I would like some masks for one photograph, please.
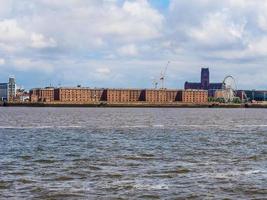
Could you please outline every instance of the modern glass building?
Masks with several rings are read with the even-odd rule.
[[[267,91],[253,90],[246,90],[243,92],[245,92],[249,100],[262,101],[267,101]]]
[[[0,101],[8,101],[8,95],[9,97],[8,92],[8,83],[0,83]]]

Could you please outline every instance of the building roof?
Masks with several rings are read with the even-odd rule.
[[[189,88],[192,89],[201,89],[201,83],[191,82],[185,82],[185,89]]]
[[[208,92],[208,90],[198,89],[186,89],[183,91],[195,91]]]
[[[56,88],[34,88],[30,89],[30,91],[35,90],[54,90]]]

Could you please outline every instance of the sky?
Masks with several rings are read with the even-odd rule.
[[[165,80],[165,86],[169,88],[183,88],[184,82],[188,81],[199,82],[201,67],[210,67],[211,82],[222,82],[225,76],[230,75],[235,76],[238,89],[267,89],[267,0],[133,0],[66,0],[62,1],[48,0],[0,0],[0,82],[6,82],[10,75],[15,75],[18,85],[28,89],[35,87],[56,86],[74,86],[79,85],[91,87],[142,88],[153,88],[153,79],[157,80],[168,61],[170,61]]]

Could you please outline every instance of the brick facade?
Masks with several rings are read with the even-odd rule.
[[[30,92],[30,102],[50,102],[75,103],[97,103],[101,102],[114,103],[133,103],[138,102],[155,103],[159,104],[180,102],[189,103],[208,103],[208,91],[204,90],[182,90],[142,89],[96,89],[77,87],[75,88],[55,88],[33,89]]]
[[[166,103],[166,90],[156,90],[152,89],[154,90],[150,89],[152,90],[146,90],[145,94],[146,102],[151,103]]]
[[[177,102],[178,100],[178,95],[180,90],[166,90],[166,102],[170,102],[169,103],[173,102]]]
[[[29,93],[30,99],[30,101],[33,102],[50,102],[54,101],[54,88],[38,88],[30,90],[30,95]]]
[[[182,90],[184,91],[179,91],[178,98],[178,100],[184,103],[207,103],[208,101],[208,91],[206,90]]]
[[[82,88],[76,87],[78,88],[56,88],[55,91],[55,101],[65,102],[84,103],[90,103],[103,101],[107,98],[104,97],[105,93],[106,92],[102,89],[98,89]]]
[[[110,103],[127,103],[134,102],[145,101],[145,97],[144,90],[134,89],[107,89],[107,97],[106,101]]]
[[[168,103],[177,102],[178,100],[178,92],[181,90],[160,90],[150,89],[145,91],[146,93],[145,98],[146,96],[146,102],[151,103]]]

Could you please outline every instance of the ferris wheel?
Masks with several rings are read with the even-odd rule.
[[[223,96],[226,103],[233,102],[233,101],[236,96],[237,87],[236,84],[235,80],[233,76],[226,76],[223,81]]]

